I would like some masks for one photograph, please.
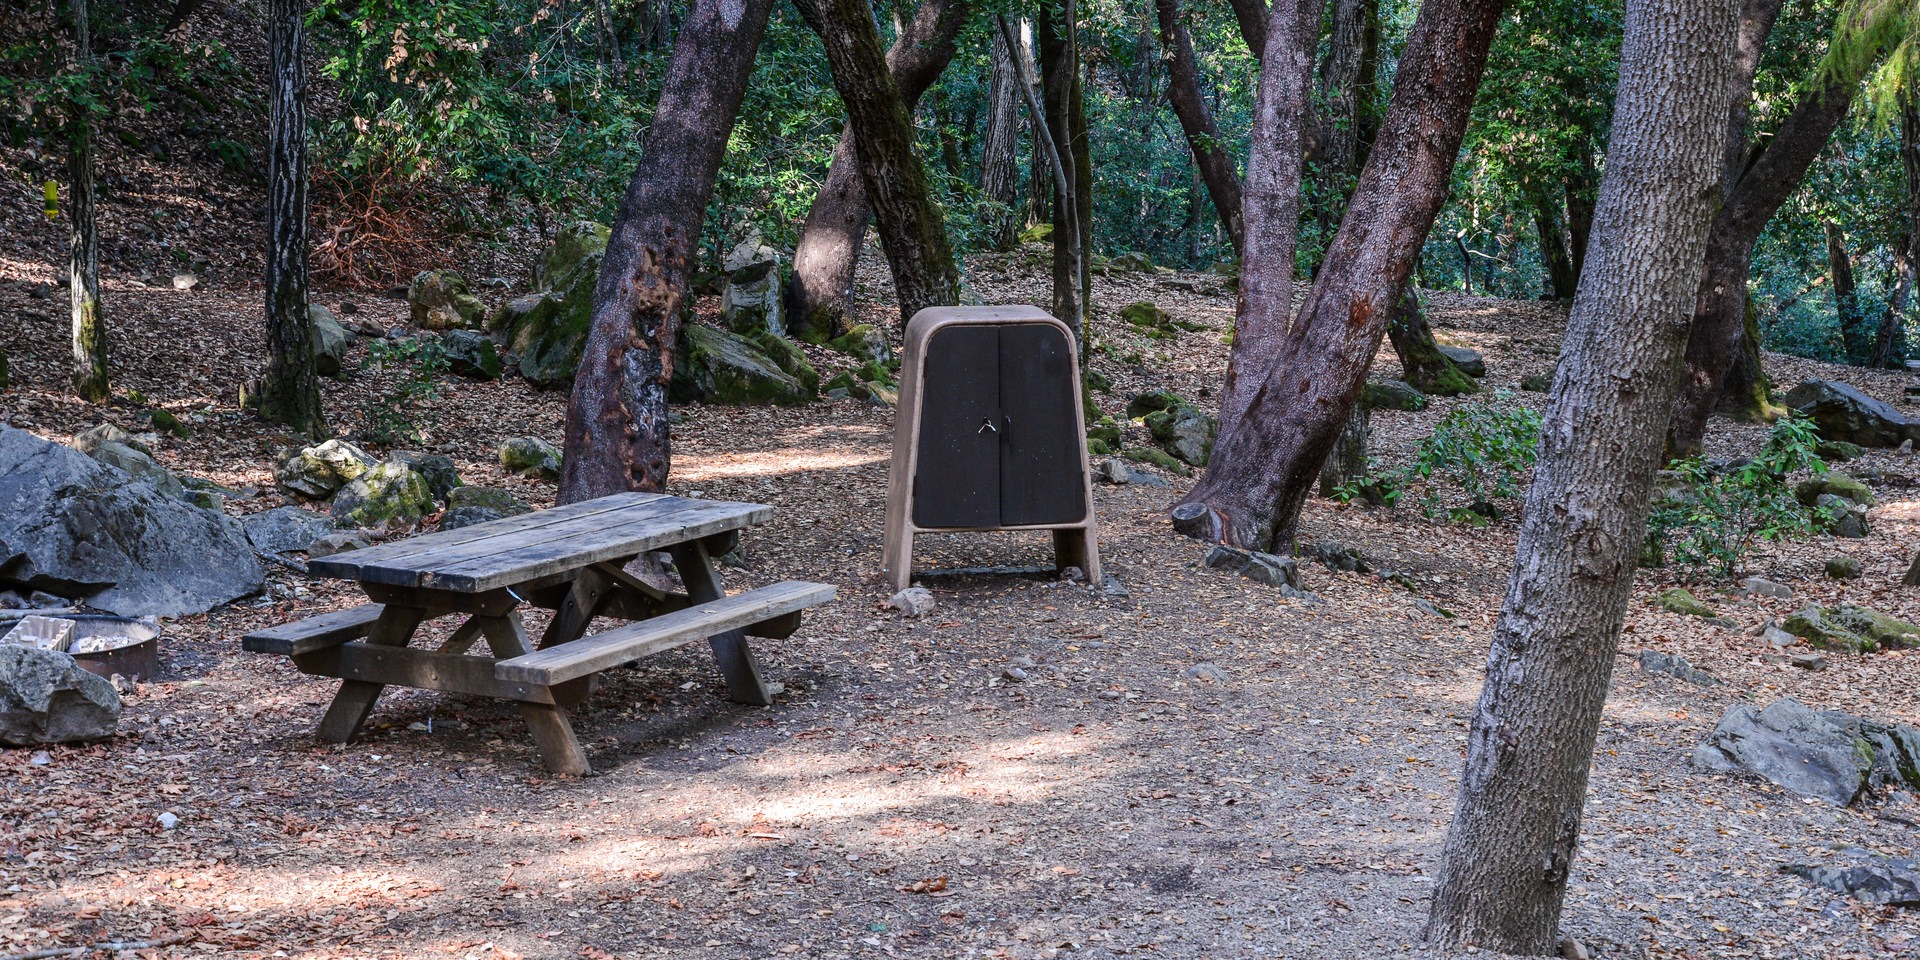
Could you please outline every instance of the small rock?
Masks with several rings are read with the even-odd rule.
[[[353,341],[353,335],[343,326],[325,306],[313,302],[308,309],[315,372],[322,376],[339,379],[345,371],[345,361]]]
[[[1424,613],[1438,618],[1451,619],[1453,615],[1448,611],[1439,607],[1422,597],[1414,597],[1412,603],[1414,607]]]
[[[29,759],[29,765],[36,766],[43,766],[52,764],[51,757],[48,751],[42,750],[33,753]]]
[[[456,329],[444,331],[441,340],[450,371],[459,376],[478,381],[490,381],[499,379],[502,372],[502,365],[495,343],[486,334],[471,330]]]
[[[298,450],[285,457],[274,469],[276,483],[285,490],[310,499],[327,499],[341,488],[374,466],[378,461],[359,447],[345,440],[332,439],[323,443]]]
[[[1109,458],[1101,462],[1096,470],[1096,477],[1106,483],[1117,485],[1126,485],[1132,481],[1132,473],[1125,463],[1117,459]]]
[[[1101,591],[1104,596],[1117,599],[1130,597],[1130,591],[1121,581],[1110,575],[1104,575]]]
[[[1559,948],[1561,960],[1591,960],[1592,954],[1583,944],[1576,940],[1567,939],[1560,942]]]
[[[1209,682],[1226,682],[1231,678],[1223,669],[1210,661],[1204,661],[1184,670],[1182,676],[1189,679],[1197,679]]]
[[[1824,888],[1872,905],[1920,909],[1920,862],[1883,857],[1860,849],[1846,851],[1852,862],[1841,864],[1813,865],[1787,865],[1780,868],[1784,872],[1798,876]]]
[[[1790,599],[1793,595],[1792,589],[1784,585],[1761,577],[1749,577],[1741,582],[1742,592],[1748,595],[1759,596],[1765,596],[1782,599]]]
[[[85,671],[66,653],[17,644],[0,644],[0,745],[19,746],[99,740],[114,736],[122,708],[119,696],[108,680]]]
[[[174,274],[171,280],[171,286],[178,291],[190,291],[199,285],[200,281],[199,277],[190,271]]]
[[[1823,656],[1817,653],[1794,654],[1789,661],[1790,665],[1796,668],[1812,671],[1821,671],[1826,669],[1827,661]]]
[[[1656,604],[1662,609],[1675,614],[1705,618],[1713,618],[1717,613],[1700,601],[1684,588],[1674,587],[1658,595],[1655,599]]]
[[[482,326],[486,311],[484,305],[470,293],[468,282],[461,274],[450,270],[429,270],[416,274],[406,293],[412,324],[422,329],[438,331]]]
[[[1448,357],[1461,371],[1471,377],[1482,378],[1486,376],[1487,369],[1482,355],[1477,351],[1467,348],[1441,345],[1439,349],[1441,353]]]
[[[1839,580],[1858,579],[1862,574],[1862,566],[1859,560],[1850,556],[1837,556],[1825,561],[1825,573],[1829,578]]]
[[[319,559],[336,554],[366,548],[371,542],[365,535],[354,531],[339,531],[314,538],[308,549],[309,559]]]
[[[562,465],[562,451],[545,440],[534,437],[520,437],[508,440],[498,448],[499,463],[510,472],[522,476],[530,476],[548,480],[558,480]]]
[[[1405,411],[1416,411],[1425,409],[1429,401],[1425,394],[1402,380],[1372,381],[1365,385],[1362,396],[1363,401],[1371,408]]]
[[[1077,566],[1068,566],[1060,569],[1058,576],[1058,580],[1069,583],[1078,583],[1085,582],[1087,578],[1083,569]]]
[[[1800,638],[1776,626],[1770,624],[1765,626],[1761,634],[1761,639],[1774,648],[1784,648],[1794,646],[1799,642]]]
[[[909,619],[918,619],[930,613],[935,608],[935,600],[930,591],[922,587],[909,587],[892,596],[886,605],[896,610]]]
[[[1002,670],[1002,678],[1004,679],[1018,682],[1027,680],[1029,675],[1026,669],[1018,666],[1008,666]]]
[[[448,456],[407,451],[396,451],[391,455],[390,460],[400,463],[417,473],[424,479],[434,500],[440,502],[448,501],[452,492],[463,485],[454,462]]]
[[[1695,667],[1683,657],[1652,650],[1642,650],[1637,657],[1642,671],[1664,674],[1702,686],[1710,686],[1719,684],[1718,679],[1711,674]]]
[[[157,818],[158,822],[163,830],[168,831],[172,831],[178,826],[180,819],[177,815],[171,812],[163,812]]]
[[[1204,564],[1209,568],[1230,570],[1259,583],[1298,590],[1300,586],[1295,559],[1216,544],[1205,557]]]

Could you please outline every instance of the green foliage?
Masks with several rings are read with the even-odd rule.
[[[1655,560],[1668,558],[1690,578],[1737,577],[1746,556],[1758,542],[1805,538],[1831,517],[1821,508],[1803,506],[1795,496],[1789,480],[1796,473],[1826,474],[1828,468],[1817,452],[1818,430],[1810,420],[1790,415],[1777,421],[1758,455],[1736,465],[1721,470],[1700,457],[1675,461],[1668,466],[1669,488],[1661,492],[1649,516],[1649,551]]]
[[[1374,470],[1337,488],[1335,496],[1344,502],[1358,499],[1370,503],[1395,505],[1410,493],[1418,495],[1424,514],[1479,525],[1500,515],[1499,503],[1520,498],[1525,476],[1537,459],[1540,422],[1539,413],[1527,407],[1509,406],[1510,394],[1502,391],[1489,400],[1477,400],[1456,406],[1421,444],[1411,464],[1391,470]]]
[[[363,405],[358,436],[369,443],[388,446],[423,440],[432,423],[428,404],[439,396],[440,378],[449,368],[446,352],[439,339],[425,337],[396,340],[375,340],[369,346],[362,370],[389,376],[390,384],[384,393]]]

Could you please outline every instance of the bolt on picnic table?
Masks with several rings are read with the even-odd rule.
[[[784,638],[797,630],[802,610],[834,599],[833,586],[792,580],[727,596],[712,561],[734,548],[741,529],[770,519],[769,506],[628,492],[312,560],[311,573],[359,582],[372,603],[247,634],[244,650],[289,656],[302,672],[344,681],[317,729],[322,740],[345,743],[353,737],[386,684],[517,700],[546,768],[558,773],[585,774],[591,770],[566,713],[590,694],[598,672],[707,637],[735,702],[766,706],[772,699],[744,637]],[[666,593],[625,571],[626,564],[643,553],[669,551],[687,592]],[[466,617],[437,650],[410,649],[407,645],[426,621],[455,613]],[[531,644],[519,610],[522,603],[555,611],[538,644]],[[634,622],[589,636],[588,625],[600,615]],[[484,638],[493,656],[468,654],[475,641]]]

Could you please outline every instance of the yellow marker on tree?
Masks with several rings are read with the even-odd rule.
[[[49,180],[44,183],[45,213],[49,220],[56,219],[59,211],[58,194],[58,189],[55,181]]]

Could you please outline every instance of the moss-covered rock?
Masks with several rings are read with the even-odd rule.
[[[562,229],[533,270],[535,293],[509,301],[494,313],[488,324],[495,338],[506,345],[509,358],[531,384],[543,389],[564,389],[570,387],[590,330],[592,298],[604,254],[608,229],[604,225],[582,220]]]
[[[453,529],[530,512],[530,507],[502,489],[486,487],[463,486],[453,490],[446,499],[447,509],[440,522],[441,529]]]
[[[1051,241],[1053,227],[1051,223],[1043,222],[1026,228],[1019,233],[1018,240],[1019,244],[1042,243],[1047,243]]]
[[[155,430],[179,438],[191,438],[195,432],[175,415],[165,409],[155,408],[147,414]]]
[[[1182,476],[1190,475],[1190,468],[1160,448],[1138,446],[1126,448],[1119,454],[1126,459],[1155,466]]]
[[[1822,440],[1817,443],[1816,454],[1822,459],[1831,462],[1847,462],[1858,458],[1864,453],[1863,448],[1856,444],[1844,441],[1836,441]]]
[[[369,468],[340,490],[333,500],[331,515],[337,525],[345,527],[390,527],[412,525],[433,511],[435,502],[426,478],[400,461],[386,461]]]
[[[407,295],[411,321],[416,327],[436,331],[480,326],[485,318],[485,307],[470,291],[466,279],[454,270],[429,270],[418,273],[410,284]]]
[[[1822,495],[1832,495],[1862,506],[1871,507],[1877,502],[1873,493],[1864,483],[1851,477],[1835,473],[1828,473],[1801,481],[1795,488],[1795,497],[1805,506],[1815,506]]]
[[[1659,607],[1671,613],[1704,618],[1712,618],[1718,614],[1684,588],[1674,587],[1657,595],[1655,602]]]
[[[884,333],[870,324],[858,324],[841,336],[830,340],[827,344],[830,348],[864,362],[873,362],[891,366],[893,358],[891,347]]]
[[[1824,566],[1824,572],[1829,578],[1839,580],[1858,579],[1863,573],[1862,563],[1856,558],[1842,555],[1833,557],[1827,560]]]
[[[1139,301],[1122,308],[1118,314],[1120,318],[1141,333],[1151,338],[1167,340],[1174,339],[1177,335],[1173,318],[1167,312],[1151,302]]]
[[[1142,420],[1149,433],[1163,450],[1184,463],[1197,467],[1206,466],[1219,429],[1216,420],[1190,404],[1182,404],[1172,408],[1149,413]]]
[[[453,491],[463,486],[463,482],[452,459],[444,455],[407,451],[396,451],[389,459],[402,464],[419,473],[426,482],[434,499],[440,502],[446,502]]]
[[[1782,629],[1816,647],[1865,653],[1879,650],[1920,647],[1920,626],[1860,606],[1843,605],[1838,607],[1809,606],[1789,617],[1782,625]]]
[[[1184,398],[1171,390],[1157,389],[1136,395],[1130,400],[1126,411],[1127,419],[1139,419],[1152,412],[1167,410],[1188,404]]]
[[[549,442],[536,437],[520,437],[508,440],[499,447],[497,453],[501,466],[513,474],[552,480],[559,477],[562,465],[562,451]]]
[[[1154,272],[1156,266],[1146,254],[1137,252],[1124,252],[1110,259],[1108,265],[1110,269],[1123,272]]]
[[[360,476],[378,462],[358,446],[344,440],[332,439],[321,444],[293,451],[281,459],[274,469],[276,483],[283,489],[300,496],[312,499],[327,499],[344,486]]]
[[[718,405],[802,405],[815,398],[814,391],[786,371],[751,341],[717,328],[696,324],[683,327],[680,354],[676,361],[670,396],[674,402],[699,402]]]
[[[1103,455],[1115,452],[1121,448],[1123,431],[1122,425],[1111,417],[1102,416],[1087,427],[1087,437],[1090,455]]]
[[[1425,409],[1429,402],[1426,395],[1406,382],[1398,380],[1369,381],[1363,390],[1362,401],[1372,409],[1384,409],[1404,411],[1416,411]]]
[[[503,367],[494,342],[485,334],[470,330],[449,330],[442,335],[442,345],[451,373],[474,380],[487,381],[499,379]]]
[[[583,268],[596,281],[599,270],[599,262],[604,253],[611,230],[607,225],[591,221],[577,221],[560,229],[553,244],[532,267],[532,286],[537,292],[569,287]]]
[[[750,340],[757,346],[784,372],[796,379],[811,394],[817,394],[820,388],[820,376],[797,345],[788,339],[768,332],[762,331],[751,336]]]

